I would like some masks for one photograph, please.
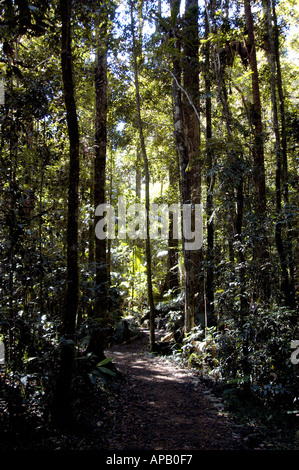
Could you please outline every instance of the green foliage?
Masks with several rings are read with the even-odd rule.
[[[200,68],[199,110],[202,119],[200,156],[201,164],[201,197],[205,209],[208,195],[212,197],[212,217],[204,216],[203,275],[207,281],[207,265],[213,270],[213,306],[215,313],[211,328],[206,328],[202,306],[196,317],[199,323],[180,344],[182,353],[192,367],[241,388],[246,384],[265,403],[289,402],[293,396],[293,368],[290,362],[290,342],[295,338],[294,313],[290,307],[295,288],[295,226],[298,213],[298,64],[295,59],[298,52],[298,35],[287,27],[298,23],[298,10],[293,0],[282,0],[277,6],[281,65],[284,95],[287,162],[282,162],[281,191],[282,197],[281,210],[277,211],[276,160],[266,28],[262,10],[257,3],[254,14],[264,129],[263,133],[266,173],[267,201],[266,217],[261,227],[254,211],[253,138],[254,113],[251,83],[252,73],[244,56],[234,52],[233,60],[229,55],[239,43],[246,40],[245,21],[240,2],[231,2],[229,9],[216,11],[213,31],[205,31],[203,7],[200,18]],[[60,29],[58,1],[3,2],[1,13],[0,78],[5,80],[5,105],[0,104],[0,337],[4,340],[6,354],[4,398],[12,404],[15,395],[34,408],[44,408],[51,399],[59,358],[59,337],[63,323],[66,283],[66,235],[67,221],[69,149],[60,64]],[[139,65],[143,128],[148,155],[151,186],[150,203],[180,203],[180,164],[174,136],[173,97],[172,56],[183,64],[184,48],[179,49],[174,32],[182,39],[182,19],[176,10],[171,17],[158,14],[152,2],[143,4],[143,31],[139,30],[141,54]],[[92,318],[96,296],[94,252],[95,248],[93,195],[94,131],[95,100],[94,81],[96,22],[102,11],[97,1],[74,2],[73,35],[74,73],[81,142],[80,154],[79,269],[80,273],[77,351],[81,332]],[[113,1],[105,5],[108,9],[108,72],[106,200],[116,206],[118,196],[125,195],[128,203],[144,201],[144,173],[137,132],[131,54],[131,40],[125,8],[115,14],[117,4]],[[147,313],[145,242],[113,239],[107,246],[107,269],[109,273],[109,317],[106,324],[113,329],[120,319],[131,313],[138,322]],[[166,240],[155,240],[151,242],[153,288],[157,307],[157,315],[162,317],[170,331],[182,330],[184,323],[183,297],[184,269],[182,243],[177,244],[175,265],[170,266],[169,246]],[[95,357],[87,355],[81,362],[93,384],[107,384],[114,375],[110,359],[94,364]],[[283,278],[275,231],[279,223],[286,257],[284,262],[290,283],[290,300],[282,295]],[[259,303],[260,276],[269,269],[270,296],[267,305],[250,312],[249,305]],[[269,258],[263,263],[256,261],[256,250],[265,234],[268,242]],[[173,291],[166,283],[170,270],[178,270],[178,285]],[[206,135],[207,98],[211,99],[211,139]],[[206,49],[208,45],[210,49],[209,77],[210,91],[206,91]],[[213,249],[207,244],[207,222],[213,222]],[[222,96],[227,100],[231,129],[228,135]],[[221,66],[223,84],[216,77],[215,61]],[[240,233],[236,233],[238,216],[242,219]],[[282,118],[279,108],[280,128],[282,132]]]
[[[267,404],[284,405],[292,406],[296,393],[294,368],[291,362],[291,350],[290,345],[296,331],[295,312],[284,307],[264,308],[260,306],[242,318],[234,318],[230,315],[223,316],[221,325],[217,328],[209,328],[206,332],[200,327],[195,327],[185,339],[182,349],[183,355],[187,357],[190,365],[200,370],[205,374],[215,377],[221,383],[234,385],[242,390],[247,384],[250,388],[251,393]]]
[[[186,336],[183,341],[182,350],[183,357],[187,357],[189,366],[199,370],[206,374],[213,373],[218,366],[218,358],[217,343],[215,340],[216,327],[206,328],[206,332],[201,326],[195,326]]]
[[[110,369],[104,366],[110,363],[114,359],[109,357],[99,362],[93,370],[88,374],[90,379],[91,383],[94,384],[96,383],[98,378],[105,385],[109,384],[109,379],[114,378],[116,377],[116,373]]]

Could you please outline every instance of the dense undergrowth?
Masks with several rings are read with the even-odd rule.
[[[156,326],[163,331],[164,338],[157,343],[157,354],[163,354],[189,368],[222,398],[228,412],[233,414],[240,423],[251,426],[260,433],[269,434],[269,449],[278,444],[273,442],[279,437],[279,446],[286,449],[294,447],[299,409],[298,378],[298,365],[292,363],[290,343],[296,336],[296,325],[293,311],[280,307],[252,309],[246,317],[227,318],[223,316],[217,327],[204,328],[201,324],[193,328],[187,336],[183,332],[183,317],[180,297],[175,301],[158,304]],[[47,430],[53,425],[51,413],[59,353],[59,345],[51,325],[47,325],[47,332],[32,356],[27,353],[19,360],[1,365],[0,419],[2,446],[10,446],[18,436],[25,435],[30,428],[39,443],[41,438],[37,438],[36,429]],[[97,414],[105,414],[105,402],[110,394],[121,393],[121,378],[110,359],[100,354],[106,346],[127,341],[133,341],[140,336],[140,326],[146,326],[146,314],[138,318],[133,315],[122,318],[116,314],[114,321],[104,327],[97,325],[101,346],[97,352],[90,345],[92,324],[82,324],[78,334],[72,394],[73,429],[84,429],[87,422],[92,426],[93,412],[90,403],[97,409]],[[59,447],[59,442],[52,438],[51,445]]]
[[[297,333],[294,311],[282,307],[262,308],[261,306],[248,312],[247,317],[222,317],[218,327],[205,328],[200,325],[193,328],[190,333],[182,337],[181,344],[168,339],[175,336],[167,333],[164,338],[168,345],[168,352],[174,360],[189,368],[212,388],[222,399],[229,413],[233,414],[241,424],[252,427],[255,439],[259,440],[259,436],[268,439],[267,448],[291,449],[298,448],[299,385],[298,376],[298,365],[291,360],[292,353],[291,344]],[[166,330],[171,330],[180,317],[178,312],[172,312],[167,314],[170,321],[166,325]]]

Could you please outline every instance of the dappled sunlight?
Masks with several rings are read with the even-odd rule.
[[[100,449],[148,448],[153,449],[231,449],[240,445],[240,430],[223,413],[251,423],[257,420],[272,435],[272,422],[279,421],[274,439],[253,444],[254,448],[299,446],[296,435],[299,397],[299,358],[297,238],[299,115],[299,11],[298,0],[236,0],[120,1],[68,0],[45,1],[7,0],[1,2],[0,101],[0,449]]]
[[[119,417],[119,425],[123,436],[126,432],[130,434],[135,447],[139,448],[141,441],[146,442],[143,446],[149,446],[153,448],[171,448],[192,449],[197,449],[213,447],[217,448],[233,448],[238,445],[237,433],[233,438],[233,433],[225,419],[220,417],[218,411],[200,383],[192,375],[188,369],[183,369],[164,356],[160,356],[148,353],[147,348],[148,343],[146,339],[139,344],[114,346],[113,351],[108,351],[109,355],[114,357],[114,363],[124,376],[128,387],[123,398],[122,411]],[[117,441],[117,446],[122,446],[121,436]],[[216,439],[213,432],[217,427],[217,434]],[[175,443],[177,438],[180,444]]]

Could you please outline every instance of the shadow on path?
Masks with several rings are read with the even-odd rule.
[[[187,370],[176,366],[174,362],[164,357],[156,356],[148,352],[148,342],[146,329],[144,338],[127,345],[117,345],[106,351],[106,355],[112,357],[114,363],[125,378],[120,394],[116,401],[112,422],[112,430],[108,438],[108,449],[124,450],[128,449],[151,450],[239,450],[242,446],[238,427],[224,414],[222,406],[201,382]]]

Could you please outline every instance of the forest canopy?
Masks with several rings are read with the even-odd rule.
[[[291,408],[298,399],[296,381],[298,334],[298,231],[299,61],[299,9],[296,0],[204,0],[167,1],[137,0],[46,0],[5,0],[1,3],[0,104],[0,257],[0,337],[3,350],[0,391],[5,413],[12,421],[17,417],[16,398],[54,419],[64,413],[74,391],[74,378],[83,373],[90,377],[90,353],[96,358],[95,363],[106,360],[104,350],[115,338],[121,321],[149,328],[151,353],[160,350],[154,332],[162,325],[170,335],[171,351],[188,356],[191,365],[227,381],[232,381],[269,403],[284,399]],[[193,249],[188,244],[190,231],[197,236],[202,229],[202,242]],[[190,209],[189,232],[181,216],[183,205]],[[120,200],[133,209],[124,220]],[[196,210],[201,207],[200,224],[196,225]],[[106,213],[113,214],[105,229]],[[179,209],[164,217],[171,206]],[[150,232],[150,220],[158,236]],[[205,343],[204,352],[197,347]],[[114,236],[107,236],[112,227]]]

